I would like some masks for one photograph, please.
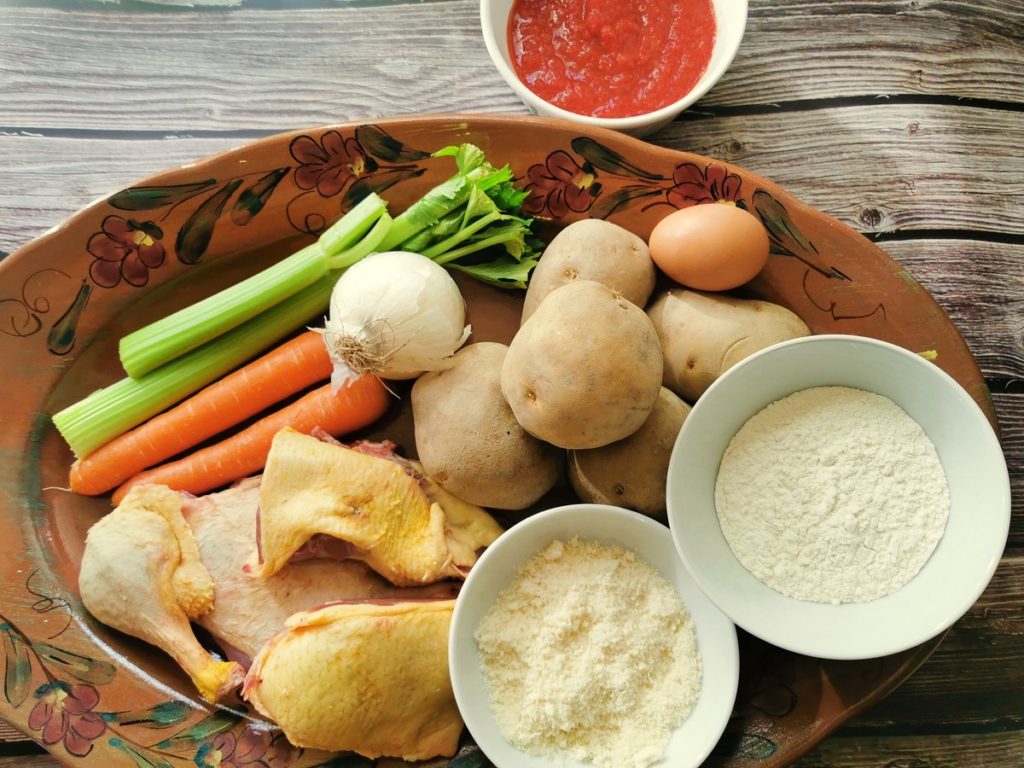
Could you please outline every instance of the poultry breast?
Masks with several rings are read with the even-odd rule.
[[[243,694],[259,712],[277,721],[294,745],[416,760],[455,753],[462,725],[448,676],[447,639],[458,582],[445,577],[463,577],[482,549],[500,535],[501,527],[482,509],[453,497],[424,476],[418,463],[395,456],[391,443],[360,444],[352,449],[284,429],[276,436],[265,473],[218,493],[196,498],[156,484],[134,487],[118,507],[89,530],[79,577],[84,606],[100,621],[164,649],[188,673],[204,698],[216,702],[244,681]],[[197,642],[190,621],[206,629],[233,660],[221,661]]]
[[[339,604],[290,617],[286,628],[260,651],[248,673],[242,694],[262,713],[278,722],[291,744],[310,748],[353,751],[370,758],[385,756],[414,760],[455,753],[463,724],[454,700],[447,663],[447,642],[454,600],[376,604]]]

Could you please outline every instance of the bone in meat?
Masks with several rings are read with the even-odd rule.
[[[214,589],[209,573],[201,562],[196,543],[181,513],[182,497],[164,486],[149,485],[134,488],[116,509],[94,525],[88,532],[79,579],[80,593],[86,608],[100,621],[118,630],[139,638],[164,650],[187,672],[204,698],[214,702],[241,683],[243,671],[237,663],[217,660],[203,648],[194,635],[189,621],[209,612],[213,605]]]
[[[257,580],[242,570],[255,542],[260,488],[260,478],[251,478],[226,491],[188,500],[185,513],[199,548],[201,558],[213,578],[215,595],[213,609],[199,617],[198,622],[226,647],[235,648],[251,660],[263,645],[282,629],[289,615],[335,601],[358,601],[382,599],[442,599],[454,597],[458,585],[449,581],[424,587],[397,588],[372,572],[363,562],[315,559],[292,562],[269,578]]]

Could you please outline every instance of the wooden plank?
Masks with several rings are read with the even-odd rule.
[[[1024,752],[1024,732],[1017,732],[971,735],[882,736],[870,738],[834,736],[821,743],[802,759],[794,764],[794,768],[1020,768],[1021,756]]]
[[[1008,542],[1009,547],[1024,547],[1024,392],[1006,393],[997,391],[993,396],[993,401],[1000,425],[1002,446],[1010,477],[1011,487],[1011,521]],[[1018,599],[1024,598],[1024,580],[1019,586]]]
[[[257,128],[272,130],[392,114],[462,111],[527,111],[491,65],[479,32],[479,3],[472,0],[454,2],[277,12],[258,10],[216,12],[139,13],[7,9],[0,17],[0,92],[5,93],[2,126],[176,131]],[[117,103],[110,104],[109,61],[116,49],[119,66]]]
[[[987,378],[1010,380],[1024,379],[1024,338],[1020,332],[1024,323],[1024,244],[1005,243],[958,239],[922,239],[881,242],[880,247],[901,264],[931,293],[961,331]]]
[[[0,720],[0,742],[21,741],[27,741],[30,739],[16,728],[4,721]]]
[[[875,734],[881,731],[905,734],[945,731],[949,733],[1009,729],[1024,732],[1024,666],[1019,662],[1024,656],[1024,608],[1020,602],[1024,590],[1024,554],[1018,551],[1004,557],[987,589],[966,615],[957,622],[931,657],[897,690],[873,708],[847,723],[846,730],[860,734]]]
[[[863,231],[887,231],[895,229],[963,230],[1024,234],[1024,178],[1019,159],[1020,136],[1024,134],[1024,114],[958,106],[921,104],[839,108],[792,112],[757,118],[733,117],[678,123],[658,137],[658,144],[721,158],[773,179],[808,203]],[[0,186],[0,250],[8,252],[55,224],[81,206],[144,175],[244,143],[244,139],[221,135],[167,139],[146,134],[49,136],[0,133],[0,167],[4,168],[5,185]]]
[[[18,756],[0,757],[0,768],[61,768],[61,763],[51,756],[47,755],[20,755]]]
[[[212,12],[137,13],[114,9],[101,11],[9,8],[0,17],[0,93],[5,103],[0,127],[170,131],[251,128],[276,129],[393,114],[454,111],[526,112],[491,64],[480,36],[478,0],[275,11],[252,9]],[[845,0],[753,0],[744,43],[729,72],[701,102],[702,107],[729,107],[822,99],[909,95],[964,97],[1022,102],[1018,77],[1024,62],[1024,9],[1014,0],[959,1],[901,0],[850,3]],[[116,51],[118,66],[116,101],[110,96],[109,63]]]
[[[815,0],[751,0],[747,33],[732,67],[701,105],[724,106],[843,97],[914,95],[967,97],[1021,102],[1019,74],[1024,63],[1024,6],[1015,0],[986,0],[977,3],[964,0]]]
[[[1024,133],[1024,113],[947,105],[882,103],[872,106],[837,107],[757,116],[740,116],[676,122],[656,137],[656,143],[723,159],[773,179],[811,205],[860,230],[878,232],[901,230],[953,229],[1024,234],[1024,169],[1020,157],[1021,137]]]
[[[154,172],[186,164],[211,154],[237,146],[244,141],[226,136],[169,140],[154,138],[135,140],[116,138],[56,138],[31,135],[0,135],[0,166],[3,170],[4,182],[0,187],[0,252],[9,253],[62,221],[77,210]]]

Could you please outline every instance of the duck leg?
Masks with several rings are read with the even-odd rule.
[[[218,660],[201,647],[189,623],[212,609],[214,596],[213,583],[200,559],[196,543],[182,513],[182,496],[164,486],[146,485],[133,489],[116,509],[89,529],[79,579],[80,593],[86,608],[101,622],[160,648],[169,654],[189,675],[204,698],[214,702],[241,683],[243,671],[237,663]]]

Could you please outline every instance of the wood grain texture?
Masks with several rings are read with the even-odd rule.
[[[0,721],[0,742],[9,741],[16,741],[25,740],[26,738],[19,730],[5,722]]]
[[[1024,118],[1024,4],[1017,0],[753,0],[744,44],[724,79],[691,111],[653,139],[654,143],[715,156],[774,179],[801,199],[862,231],[893,235],[880,244],[933,294],[960,329],[992,386],[1014,497],[1009,547],[989,588],[917,673],[888,698],[853,720],[798,763],[799,768],[1018,768],[1024,761]],[[0,256],[30,240],[90,201],[150,174],[279,130],[410,113],[462,111],[526,113],[492,66],[479,36],[478,0],[322,1],[318,9],[271,11],[255,7],[232,11],[131,12],[121,8],[63,11],[42,7],[4,7],[0,16]],[[57,768],[57,758],[33,754],[31,741],[0,747],[0,768]]]
[[[993,393],[993,402],[1000,425],[1002,446],[1010,477],[1011,493],[1011,520],[1008,541],[1008,551],[1015,547],[1024,548],[1024,392],[1006,393]],[[1024,611],[1024,579],[1018,586],[1017,598],[1022,611]],[[1024,661],[1017,662],[1024,667]]]
[[[960,330],[988,379],[1024,380],[1024,250],[1024,244],[1005,243],[958,239],[922,239],[879,242],[880,247],[909,271],[936,299]]]
[[[1024,113],[949,105],[881,103],[873,106],[834,107],[767,115],[732,116],[708,120],[679,120],[655,137],[656,143],[716,157],[772,178],[811,205],[860,230],[878,232],[898,230],[963,229],[1024,234],[1024,164],[1019,155],[1020,136],[1024,134]]]
[[[843,97],[908,95],[965,97],[1021,102],[1021,90],[1013,82],[1024,61],[1024,6],[1015,0],[952,1],[934,0],[751,0],[748,33],[731,69],[702,104],[724,106]]]
[[[61,763],[49,755],[24,755],[0,757],[0,768],[61,768]]]
[[[0,97],[4,106],[0,127],[167,131],[260,128],[281,130],[302,125],[396,114],[466,110],[525,113],[525,109],[492,66],[480,37],[478,0],[448,0],[442,3],[405,3],[278,12],[247,10],[132,14],[122,11],[68,12],[35,8],[11,8],[0,15]],[[940,1],[752,0],[745,41],[728,73],[699,105],[714,108],[823,99],[910,95],[962,97],[1022,102],[1014,82],[1024,65],[1024,10],[1016,0]],[[112,56],[118,63],[117,82],[111,85],[107,73]]]
[[[804,758],[795,764],[795,768],[976,768],[1019,767],[1024,748],[1024,732],[1017,731],[1003,734],[985,735],[949,735],[883,736],[871,738],[835,736],[821,743]]]
[[[867,712],[849,722],[843,729],[849,733],[870,734],[885,731],[892,733],[911,734],[938,728],[951,733],[1016,730],[1024,732],[1024,666],[1019,660],[1024,657],[1024,608],[1020,597],[1024,588],[1024,554],[1018,551],[1004,557],[987,589],[966,615],[957,622],[931,657],[895,692]]]
[[[1024,114],[950,105],[923,105],[830,108],[751,117],[735,117],[679,122],[655,138],[655,143],[728,161],[775,180],[809,204],[862,231],[923,230],[973,230],[1024,235],[1024,164],[1019,157],[1019,137],[1024,134]],[[9,252],[87,203],[145,175],[239,145],[247,139],[230,136],[166,138],[134,134],[107,136],[43,136],[18,133],[0,135],[0,164],[8,181],[0,187],[0,250]]]

